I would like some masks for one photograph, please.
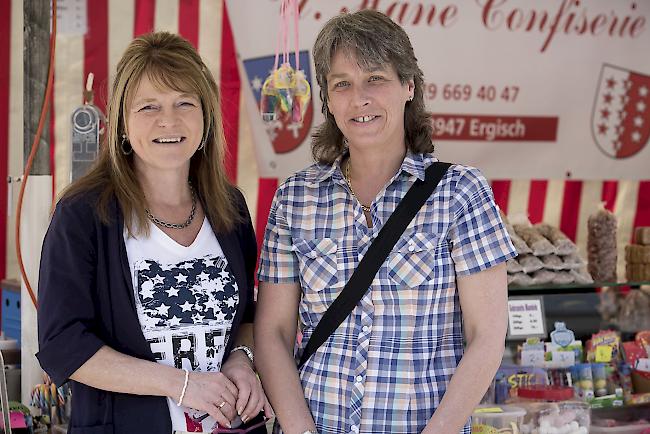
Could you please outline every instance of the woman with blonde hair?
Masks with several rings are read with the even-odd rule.
[[[225,153],[217,84],[194,48],[182,37],[160,31],[139,37],[130,44],[118,64],[108,108],[108,126],[98,160],[89,172],[66,190],[57,205],[43,245],[39,281],[39,362],[57,385],[72,380],[72,412],[69,433],[169,433],[210,431],[216,424],[230,428],[234,421],[248,422],[262,410],[271,411],[254,370],[252,330],[254,311],[253,294],[256,242],[244,197],[227,179],[223,163]]]

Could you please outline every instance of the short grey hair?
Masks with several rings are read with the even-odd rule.
[[[331,61],[338,50],[351,55],[363,70],[369,70],[390,65],[394,68],[402,85],[413,79],[415,87],[413,100],[406,104],[404,121],[405,125],[405,141],[408,148],[417,153],[433,152],[431,117],[424,106],[424,79],[422,70],[418,66],[412,45],[406,32],[397,24],[384,14],[373,10],[367,9],[355,13],[338,15],[327,22],[318,35],[313,48],[316,78],[321,90],[320,94],[325,122],[318,127],[313,135],[312,148],[313,158],[319,163],[330,164],[344,151],[343,136],[327,106],[328,101],[327,76],[331,69]]]

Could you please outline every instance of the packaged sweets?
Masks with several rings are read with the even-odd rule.
[[[519,387],[528,387],[532,385],[541,385],[545,384],[547,380],[546,375],[546,371],[542,368],[529,367],[514,365],[506,365],[501,366],[495,376],[495,402],[498,404],[504,404],[509,403],[517,398],[517,391]]]
[[[633,244],[625,246],[626,262],[631,263],[650,264],[650,245],[638,245]]]
[[[559,285],[568,284],[573,283],[575,279],[574,278],[570,271],[559,271],[554,273],[553,279],[551,283]]]
[[[556,255],[548,255],[540,258],[542,262],[545,269],[552,270],[560,270],[564,269],[564,263],[560,256]]]
[[[516,233],[524,240],[535,256],[540,256],[552,254],[557,254],[557,251],[551,242],[538,232],[538,230],[534,227],[523,224],[515,224],[513,226]]]
[[[516,232],[512,225],[508,223],[506,224],[506,228],[513,244],[516,249],[518,254],[521,255],[525,254],[532,253],[532,250],[527,244]]]
[[[520,272],[522,273],[508,274],[507,279],[508,285],[521,286],[529,286],[533,284],[533,278],[526,273]]]
[[[594,283],[594,280],[586,268],[582,267],[582,268],[570,270],[570,273],[573,277],[575,283],[580,284],[590,284]]]
[[[563,269],[571,270],[583,268],[586,264],[582,258],[576,253],[573,254],[562,256],[563,265]]]
[[[627,262],[626,265],[626,279],[631,282],[641,282],[650,280],[650,263],[631,263]]]
[[[618,315],[618,325],[621,330],[632,332],[641,329],[650,328],[650,296],[645,291],[635,290],[630,292],[621,299]]]
[[[594,381],[592,369],[590,363],[580,363],[582,364],[577,364],[573,367],[574,387],[576,396],[585,401],[591,400],[594,396]]]
[[[557,254],[562,255],[566,255],[574,253],[577,251],[577,247],[560,229],[546,223],[540,223],[534,226],[539,232],[542,235],[548,239],[552,243],[556,250]]]
[[[507,273],[512,274],[518,273],[523,271],[523,268],[516,258],[511,258],[506,261]]]
[[[544,269],[542,269],[533,273],[532,276],[533,285],[539,285],[551,283],[554,280],[556,273],[552,271]]]
[[[646,226],[647,227],[639,227],[635,228],[634,235],[634,240],[635,244],[644,245],[650,245],[650,227]]]
[[[620,337],[617,332],[610,330],[604,330],[594,334],[593,334],[591,339],[587,344],[587,361],[592,362],[602,362],[606,363],[613,362],[617,362],[621,360],[620,347]]]
[[[650,356],[650,330],[644,330],[638,332],[635,337],[635,342],[637,342],[645,351],[648,356]]]
[[[607,387],[607,380],[606,365],[603,363],[595,363],[591,365],[593,381],[594,391],[594,395],[599,398],[608,394]]]
[[[519,429],[526,411],[522,408],[509,405],[500,405],[502,406],[493,405],[489,406],[483,405],[476,408],[472,415],[472,427],[471,429],[473,434],[519,434]]]
[[[544,268],[544,265],[541,259],[531,254],[527,254],[525,255],[521,255],[517,258],[520,265],[525,273],[531,273]]]
[[[590,410],[587,403],[572,400],[574,391],[571,387],[544,386],[535,386],[527,388],[518,388],[518,399],[516,405],[525,409],[527,413],[521,426],[521,434],[549,434],[556,433],[579,434],[588,434],[590,426]]]
[[[588,271],[594,280],[604,282],[615,282],[617,279],[616,271],[617,255],[616,231],[617,227],[617,221],[615,215],[601,206],[601,209],[588,217],[588,238],[587,242],[588,260]]]

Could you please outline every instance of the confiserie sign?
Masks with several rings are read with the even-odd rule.
[[[299,18],[301,63],[312,86],[312,104],[302,125],[280,121],[265,125],[260,118],[258,108],[261,85],[273,64],[277,41],[279,0],[226,0],[242,68],[242,81],[251,85],[246,89],[248,113],[256,146],[260,176],[282,178],[311,163],[310,133],[323,119],[310,51],[318,32],[328,19],[340,13],[370,8],[384,12],[403,27],[409,35],[425,77],[423,92],[428,109],[432,112],[433,137],[440,160],[458,162],[479,166],[488,178],[563,178],[568,173],[579,179],[601,179],[605,173],[611,179],[646,179],[650,154],[647,144],[650,138],[650,36],[649,30],[650,2],[635,0],[487,0],[435,1],[340,0],[336,1],[301,0]]]

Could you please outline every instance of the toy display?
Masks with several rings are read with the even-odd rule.
[[[574,333],[561,322],[556,322],[555,328],[550,334],[551,342],[545,342],[537,337],[528,338],[519,348],[519,360],[522,365],[503,365],[496,374],[490,393],[485,395],[494,401],[484,400],[473,416],[472,432],[485,433],[557,434],[562,433],[578,434],[595,432],[628,433],[640,433],[644,430],[650,416],[650,361],[647,350],[650,340],[650,330],[638,332],[633,341],[622,341],[619,333],[612,330],[603,330],[593,334],[583,347],[581,341],[575,339]],[[525,411],[523,418],[515,411],[504,409],[512,407]],[[600,415],[596,427],[591,425],[593,415]],[[498,414],[482,415],[483,412]],[[640,410],[635,412],[627,409]]]
[[[288,117],[294,122],[302,122],[310,97],[310,86],[304,74],[301,70],[294,70],[289,63],[283,63],[280,67],[275,69],[265,81],[262,88],[262,94],[260,110],[264,121],[269,122]]]
[[[300,59],[298,53],[298,27],[299,5],[297,0],[282,0],[280,7],[280,18],[281,24],[278,36],[278,48],[276,52],[274,68],[264,82],[261,93],[260,110],[263,121],[272,122],[282,119],[289,119],[295,123],[302,123],[310,100],[310,85],[300,67]],[[296,48],[295,60],[296,64],[295,70],[290,64],[288,51],[289,17],[290,13],[294,18],[294,40]],[[283,62],[279,65],[280,51],[280,44],[282,44]]]

